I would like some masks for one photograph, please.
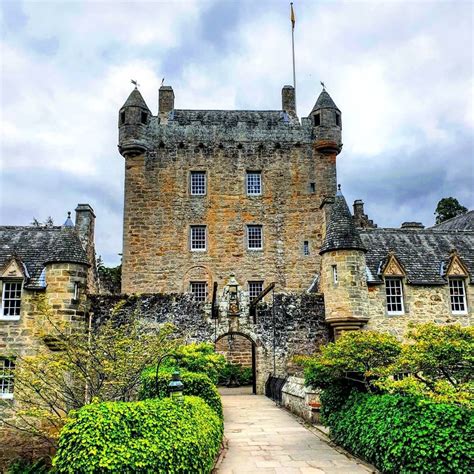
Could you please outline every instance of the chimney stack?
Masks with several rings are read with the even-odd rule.
[[[159,118],[161,124],[167,124],[168,120],[169,113],[174,109],[174,92],[171,86],[161,86],[159,90]]]
[[[282,90],[282,110],[286,112],[290,115],[296,116],[296,106],[295,91],[294,87],[289,85],[285,85]]]
[[[87,289],[88,293],[93,293],[97,291],[97,276],[95,252],[94,232],[95,228],[95,217],[96,217],[92,208],[89,204],[78,204],[75,210],[76,214],[75,225],[75,229],[86,253],[88,262],[90,266],[88,271],[87,282]]]

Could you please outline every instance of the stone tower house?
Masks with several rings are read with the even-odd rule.
[[[264,111],[242,110],[191,110],[174,108],[174,89],[163,85],[159,91],[159,109],[157,115],[153,115],[138,90],[134,89],[119,112],[119,151],[125,159],[125,187],[123,269],[122,291],[126,293],[145,292],[193,292],[198,299],[206,300],[214,281],[222,288],[233,273],[243,292],[254,296],[269,283],[275,282],[278,291],[299,291],[309,289],[320,270],[324,220],[323,203],[336,194],[336,157],[341,149],[341,113],[327,92],[323,89],[308,117],[299,119],[296,114],[294,89],[290,86],[283,87],[281,109]]]

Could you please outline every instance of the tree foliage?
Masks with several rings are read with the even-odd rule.
[[[152,364],[162,355],[175,349],[179,341],[173,337],[174,329],[171,325],[165,325],[152,331],[141,323],[137,313],[124,325],[119,325],[112,319],[92,330],[87,330],[86,325],[78,327],[66,322],[58,321],[45,299],[41,297],[38,302],[38,308],[42,317],[38,319],[37,337],[54,341],[54,351],[41,344],[34,355],[16,355],[14,421],[3,419],[5,424],[47,439],[54,445],[56,439],[68,412],[72,409],[77,409],[92,401],[128,401],[136,398],[141,379],[141,373],[148,366]]]
[[[44,222],[39,221],[36,217],[33,217],[33,221],[30,224],[31,226],[41,228],[50,228],[54,226],[54,221],[52,217],[50,216],[48,216]]]
[[[457,199],[452,197],[442,198],[438,203],[437,207],[435,211],[436,219],[436,224],[439,224],[447,220],[465,213],[469,210],[465,206],[461,205]]]
[[[115,267],[109,267],[105,266],[100,255],[97,259],[97,269],[99,277],[101,287],[102,291],[112,294],[120,294],[121,292],[122,268],[122,264]]]

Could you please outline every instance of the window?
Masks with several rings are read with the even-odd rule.
[[[202,225],[196,226],[191,226],[190,245],[191,250],[198,251],[205,251],[207,247],[206,242],[206,226]]]
[[[341,125],[341,116],[337,111],[335,114],[336,126],[340,127]]]
[[[315,182],[310,182],[309,186],[310,190],[311,193],[315,193],[316,189]]]
[[[402,283],[401,279],[393,278],[386,278],[385,281],[386,296],[386,300],[387,310],[388,314],[403,314],[404,312]]]
[[[333,265],[332,267],[333,283],[336,284],[338,283],[338,276],[337,269],[337,265]]]
[[[314,126],[320,126],[321,121],[320,120],[320,115],[319,113],[314,115]]]
[[[4,281],[3,285],[2,300],[2,308],[1,319],[19,319],[20,315],[22,285],[22,281]]]
[[[190,282],[190,288],[195,300],[199,302],[205,302],[207,298],[207,286],[206,282],[198,281],[200,282]]]
[[[263,281],[250,281],[248,282],[249,294],[249,298],[251,302],[263,291]]]
[[[141,114],[141,122],[142,124],[146,124],[147,123],[148,115],[147,113],[142,111]]]
[[[14,377],[14,373],[15,365],[13,361],[4,358],[0,358],[0,399],[13,399]]]
[[[126,119],[125,112],[126,111],[122,111],[120,114],[120,118],[121,124],[124,124],[125,122],[125,117]]]
[[[78,282],[74,282],[73,293],[73,299],[72,297],[73,302],[78,302],[80,298],[80,291],[79,284]]]
[[[309,241],[304,241],[303,246],[303,255],[308,256],[310,254],[309,245]]]
[[[463,314],[467,313],[467,308],[464,281],[463,279],[449,279],[450,304],[452,313]]]
[[[262,225],[247,225],[247,237],[248,249],[253,250],[263,250],[262,233]]]
[[[261,172],[259,171],[254,171],[250,172],[247,172],[247,180],[246,185],[247,191],[247,195],[254,195],[252,196],[261,195],[262,193]]]
[[[197,195],[201,196],[206,194],[206,173],[202,171],[191,171],[191,185],[190,183],[191,190],[191,195]]]

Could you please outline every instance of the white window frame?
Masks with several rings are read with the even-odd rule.
[[[190,172],[190,194],[193,196],[205,196],[207,193],[207,176],[205,171],[196,170]],[[203,183],[199,182],[200,183],[194,183],[194,178],[199,178],[203,177]]]
[[[191,225],[190,228],[189,240],[190,250],[194,252],[203,252],[207,251],[207,226],[205,225]],[[195,230],[199,230],[197,229],[201,230],[202,229],[204,233],[204,247],[198,246],[196,246],[197,242],[197,238],[193,235]],[[200,242],[201,241],[201,237],[199,237]]]
[[[247,226],[247,249],[253,251],[259,251],[263,250],[263,226],[261,225],[254,224],[250,224],[248,225]],[[251,248],[250,242],[251,244],[251,235],[255,229],[260,229],[260,245],[259,247],[253,246]],[[252,237],[252,241],[256,238]]]
[[[247,171],[246,176],[246,194],[249,196],[262,196],[262,175],[261,171]]]
[[[0,310],[0,320],[9,321],[19,321],[21,314],[21,304],[23,289],[23,280],[17,279],[6,279],[2,281],[2,296]],[[5,307],[5,298],[6,286],[13,283],[20,284],[20,298],[9,298],[9,300],[20,301],[20,314],[16,315],[4,315]]]
[[[466,287],[464,278],[448,278],[449,286],[449,290],[450,308],[452,314],[468,314],[468,309],[466,293]],[[457,304],[462,304],[464,309],[460,310],[453,309],[456,304]],[[458,290],[461,288],[462,292],[455,295],[454,290]],[[456,298],[459,298],[458,302],[452,301]],[[459,284],[456,289],[454,283]]]
[[[404,298],[404,294],[403,281],[401,278],[391,277],[385,277],[384,281],[385,285],[385,304],[386,310],[388,315],[401,315],[405,314]],[[395,301],[393,301],[393,298],[399,298],[400,300],[401,310],[389,310],[389,305],[392,304],[399,304]],[[396,287],[400,290],[400,294],[396,294],[395,292],[391,291],[389,295],[388,289],[394,290],[398,289]],[[389,304],[389,297],[392,299]]]
[[[249,299],[251,303],[263,290],[263,280],[252,280],[248,282]],[[260,291],[256,292],[255,291],[257,287],[260,288]]]
[[[0,399],[13,399],[14,395],[14,379],[15,363],[10,359],[4,357],[0,357]],[[10,372],[7,376],[7,369]],[[9,367],[6,366],[8,362]]]
[[[207,282],[205,281],[191,281],[190,284],[190,292],[193,296],[197,302],[201,302],[205,303],[207,301],[208,297],[208,291]],[[194,291],[195,285],[203,285],[204,291],[204,295],[200,294],[200,291]]]

